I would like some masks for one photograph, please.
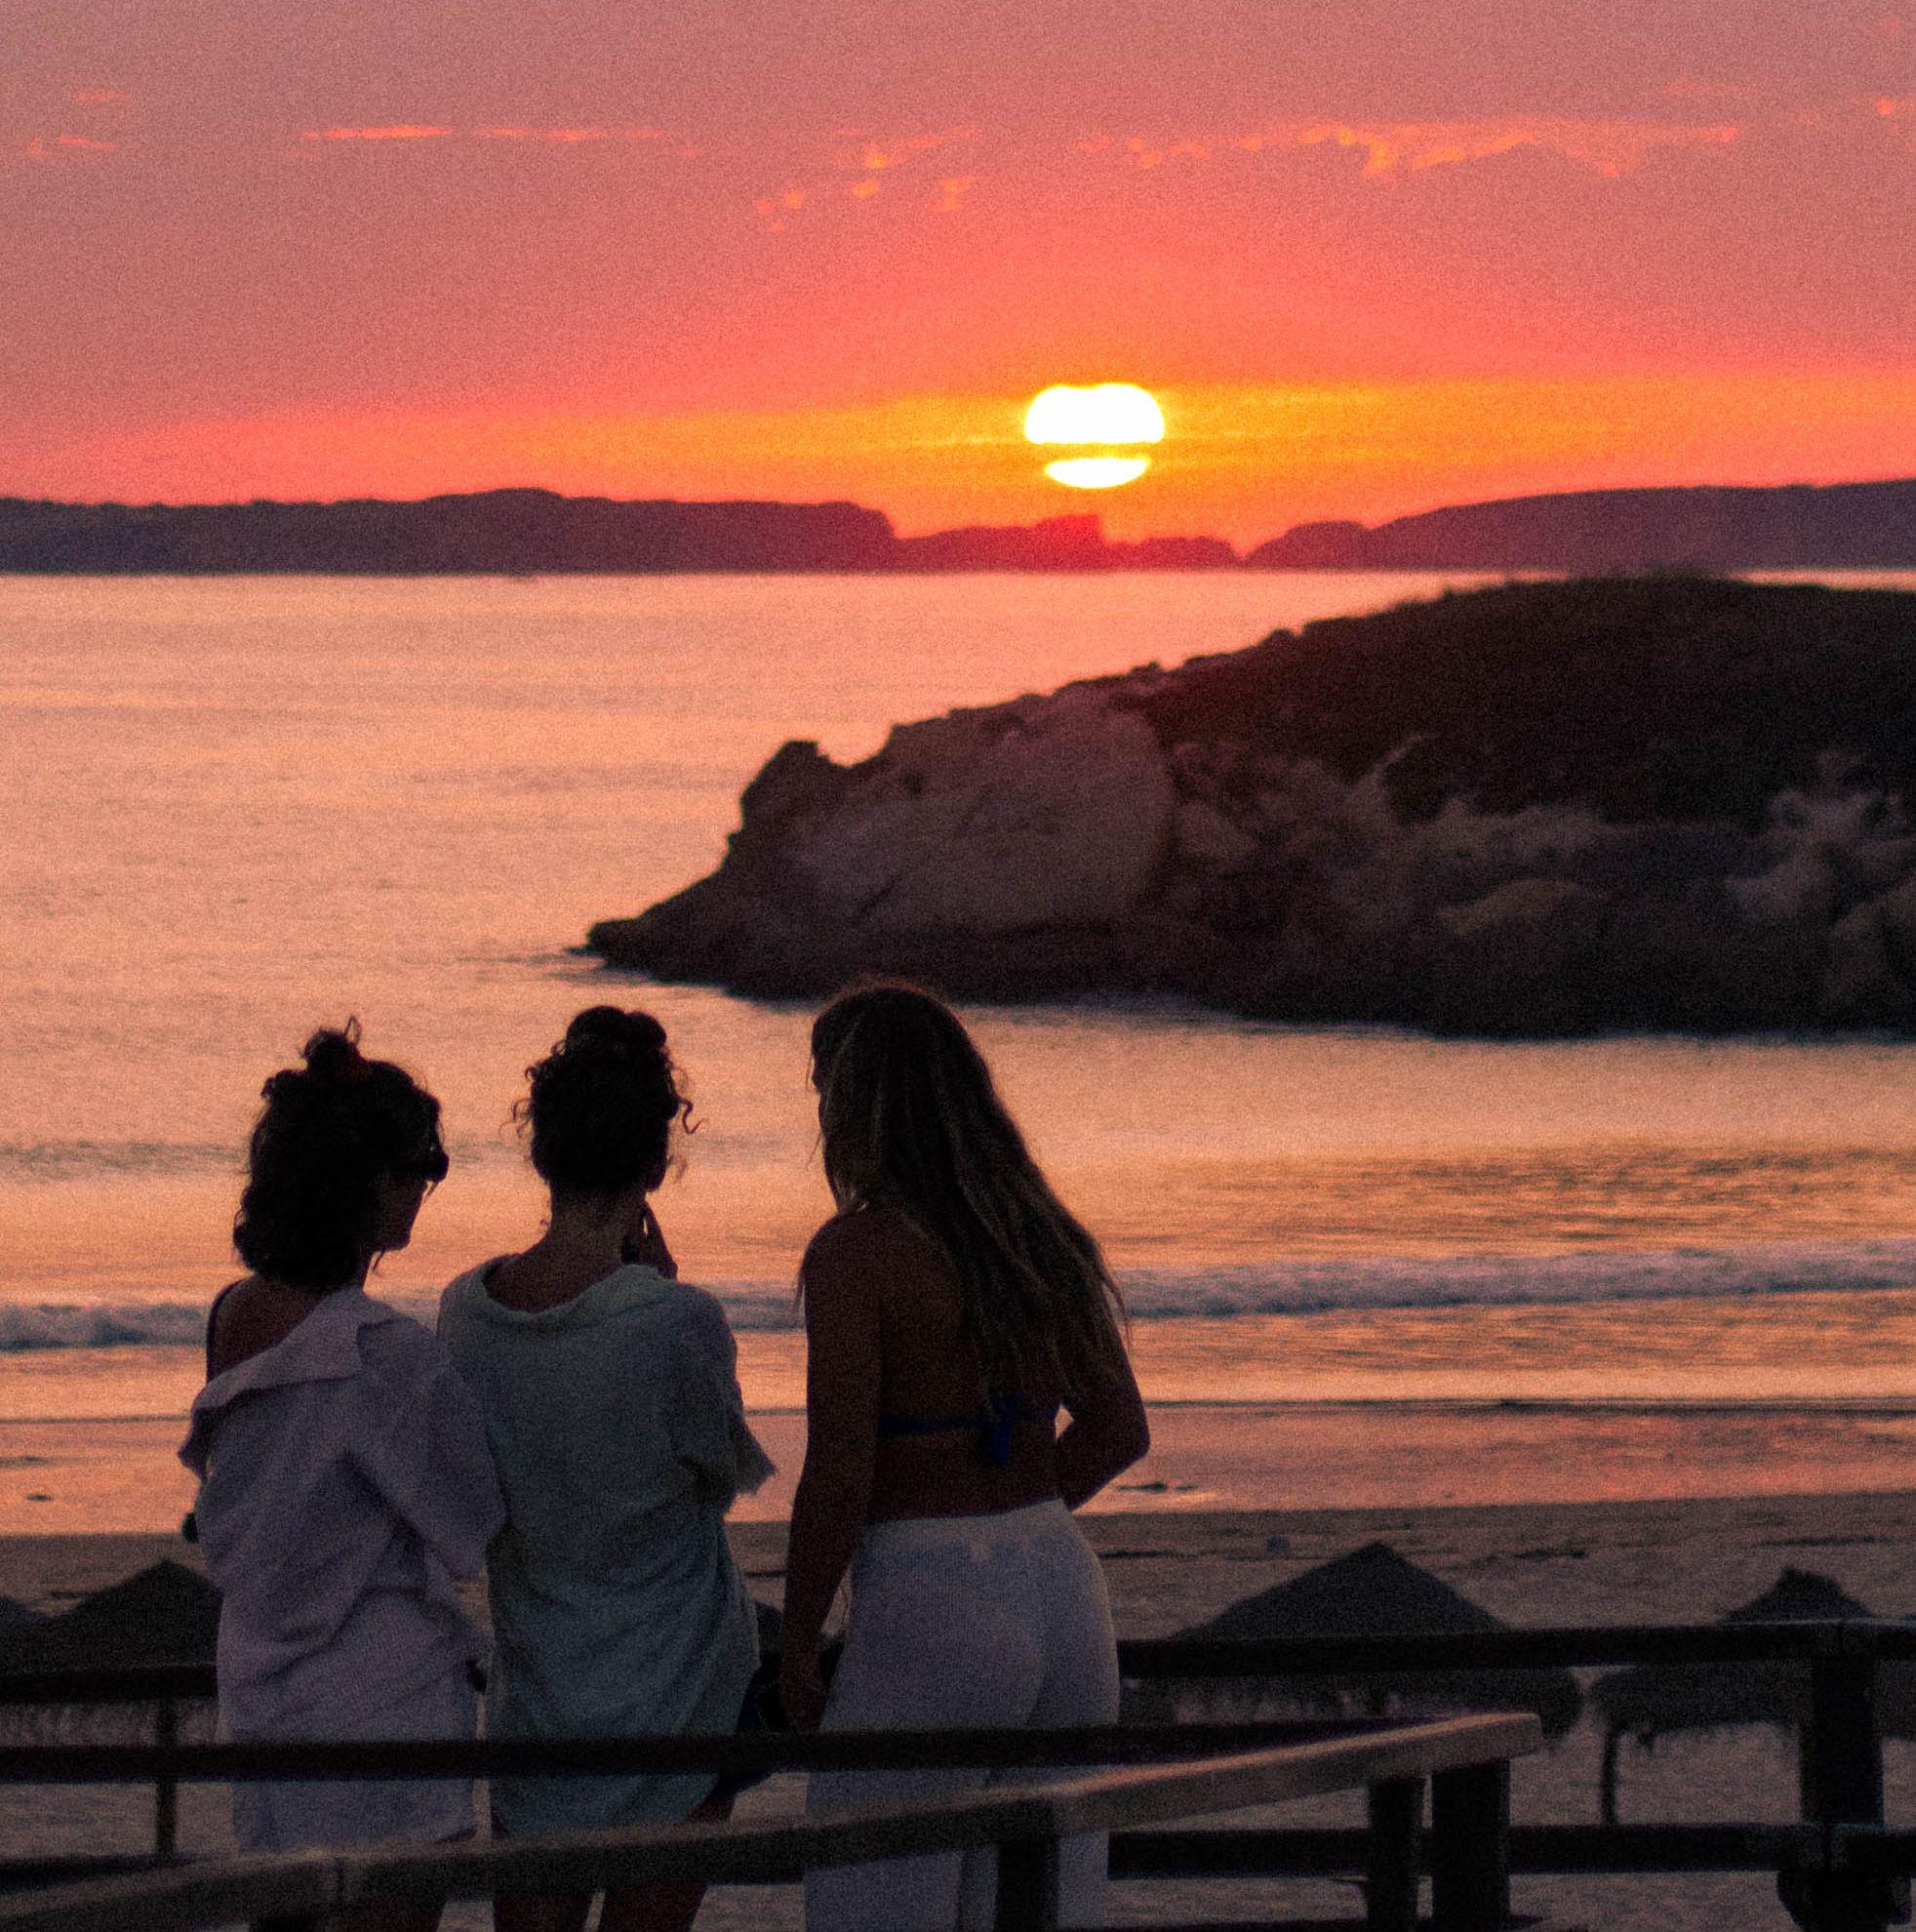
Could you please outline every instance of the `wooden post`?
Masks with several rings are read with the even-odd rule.
[[[1811,1657],[1810,1713],[1801,1741],[1802,1818],[1822,1831],[1825,1859],[1822,1869],[1779,1874],[1777,1892],[1799,1925],[1811,1932],[1881,1932],[1898,1918],[1892,1881],[1882,1876],[1828,1869],[1835,1826],[1884,1823],[1882,1750],[1877,1711],[1878,1666],[1872,1651],[1847,1650]]]
[[[1419,1895],[1423,1782],[1417,1779],[1393,1779],[1370,1786],[1365,1924],[1368,1932],[1416,1932]]]
[[[1509,1916],[1509,1778],[1507,1762],[1440,1773],[1433,1780],[1432,1820],[1432,1919],[1437,1932],[1501,1932]]]
[[[997,1847],[995,1932],[1057,1932],[1059,1922],[1059,1872],[1058,1841],[1054,1837],[1046,1836],[1000,1842]]]
[[[156,1864],[173,1863],[178,1853],[179,1787],[177,1775],[168,1765],[156,1774],[154,1791],[154,1853]],[[171,1698],[162,1698],[157,1705],[155,1723],[155,1742],[162,1751],[172,1751],[180,1742],[179,1711],[177,1702]]]
[[[1606,1723],[1600,1770],[1600,1813],[1602,1824],[1615,1827],[1619,1821],[1617,1790],[1618,1784],[1620,1732],[1616,1723],[1612,1721]]]

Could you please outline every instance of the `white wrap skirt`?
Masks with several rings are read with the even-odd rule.
[[[1119,1695],[1116,1647],[1099,1562],[1061,1502],[1053,1501],[995,1515],[899,1520],[867,1527],[854,1562],[847,1643],[821,1726],[831,1730],[1092,1726],[1116,1722]],[[988,1849],[814,1871],[806,1879],[806,1917],[811,1932],[947,1932],[992,1924],[996,1855]],[[811,1816],[958,1795],[997,1783],[1028,1781],[1042,1773],[926,1769],[813,1775],[807,1803]],[[1101,1924],[1107,1841],[1099,1833],[1063,1842],[1061,1924],[1072,1927]]]

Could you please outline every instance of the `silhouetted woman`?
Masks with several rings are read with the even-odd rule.
[[[182,1460],[203,1480],[194,1514],[210,1576],[223,1593],[217,1661],[221,1734],[237,1740],[470,1739],[477,1729],[476,1662],[483,1644],[459,1604],[456,1582],[475,1576],[503,1511],[478,1408],[436,1341],[423,1327],[363,1292],[375,1257],[406,1246],[426,1191],[447,1173],[437,1101],[398,1066],[362,1057],[353,1025],[310,1037],[299,1066],[267,1080],[233,1238],[251,1272],[217,1297],[208,1320],[208,1383],[196,1400]],[[473,1830],[470,1781],[235,1784],[234,1828],[244,1850],[458,1838]],[[350,1913],[359,1926],[434,1926],[440,1909],[400,1903]]]
[[[781,1656],[781,1694],[794,1722],[842,1729],[1089,1725],[1117,1719],[1116,1653],[1101,1571],[1069,1513],[1147,1449],[1146,1420],[1121,1337],[1116,1292],[1096,1241],[1060,1203],[1028,1152],[977,1048],[951,1010],[920,989],[881,985],[845,993],[818,1017],[811,1038],[825,1174],[839,1210],[809,1245],[801,1274],[808,1341],[808,1448],[792,1515]],[[990,1924],[995,1866],[989,1855],[956,1853],[818,1872],[807,1877],[807,1923],[817,1932],[906,1932]],[[814,1775],[813,1812],[959,1793],[986,1783],[983,1771]],[[1064,1923],[1101,1923],[1102,1837],[1067,1842],[1063,1860]],[[849,1565],[852,1595],[845,1651],[827,1702],[817,1660],[820,1629]]]
[[[487,1724],[493,1739],[733,1730],[757,1661],[756,1616],[731,1553],[723,1519],[734,1499],[772,1471],[743,1419],[732,1334],[717,1301],[681,1282],[647,1198],[667,1173],[675,1130],[688,1111],[660,1026],[650,1015],[602,1006],[578,1014],[551,1054],[529,1070],[530,1158],[550,1190],[550,1221],[532,1247],[466,1272],[445,1291],[439,1330],[481,1403],[508,1506],[508,1525],[488,1559],[496,1650]],[[513,1836],[725,1814],[711,1775],[495,1780],[495,1828]],[[703,1886],[676,1884],[615,1889],[607,1895],[601,1932],[690,1926]],[[579,1932],[591,1901],[580,1893],[499,1898],[495,1913],[503,1932]]]

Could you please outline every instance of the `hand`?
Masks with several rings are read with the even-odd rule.
[[[815,1645],[784,1645],[780,1652],[779,1696],[788,1722],[794,1730],[811,1731],[818,1728],[825,1709],[826,1695]]]
[[[644,1203],[636,1219],[627,1229],[621,1244],[621,1259],[628,1265],[650,1266],[666,1279],[678,1279],[678,1269],[651,1205]]]

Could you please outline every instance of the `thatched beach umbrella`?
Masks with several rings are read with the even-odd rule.
[[[166,1558],[110,1587],[88,1595],[63,1613],[0,1630],[0,1670],[134,1669],[170,1664],[211,1664],[214,1660],[220,1606],[220,1594],[203,1576]]]
[[[220,1604],[219,1593],[203,1576],[173,1561],[164,1560],[84,1598],[60,1614],[0,1628],[0,1672],[122,1670],[180,1664],[210,1665],[214,1662]],[[0,1734],[10,1741],[102,1742],[148,1742],[160,1707],[153,1705],[99,1705],[84,1703],[20,1707],[0,1714]],[[210,1705],[193,1702],[178,1712],[189,1734],[205,1734],[211,1727]]]
[[[1664,1736],[1759,1723],[1802,1732],[1809,1719],[1811,1671],[1803,1660],[1777,1660],[1633,1667],[1599,1677],[1589,1693],[1606,1725],[1601,1777],[1602,1819],[1616,1823],[1618,1744],[1625,1737],[1649,1751]],[[1770,1590],[1723,1617],[1726,1624],[1871,1618],[1873,1613],[1821,1573],[1785,1567]],[[1879,1677],[1878,1715],[1885,1736],[1916,1737],[1916,1665],[1884,1665]]]
[[[1217,1616],[1177,1633],[1183,1639],[1263,1639],[1479,1633],[1506,1629],[1500,1620],[1381,1542],[1376,1542],[1234,1604]],[[1460,1710],[1534,1710],[1551,1737],[1561,1736],[1576,1722],[1582,1697],[1572,1673],[1562,1669],[1457,1669],[1431,1670],[1219,1680],[1209,1687],[1238,1709],[1247,1703],[1293,1708],[1313,1714],[1399,1714]]]
[[[44,1620],[40,1614],[19,1599],[0,1593],[0,1634],[8,1633]]]

